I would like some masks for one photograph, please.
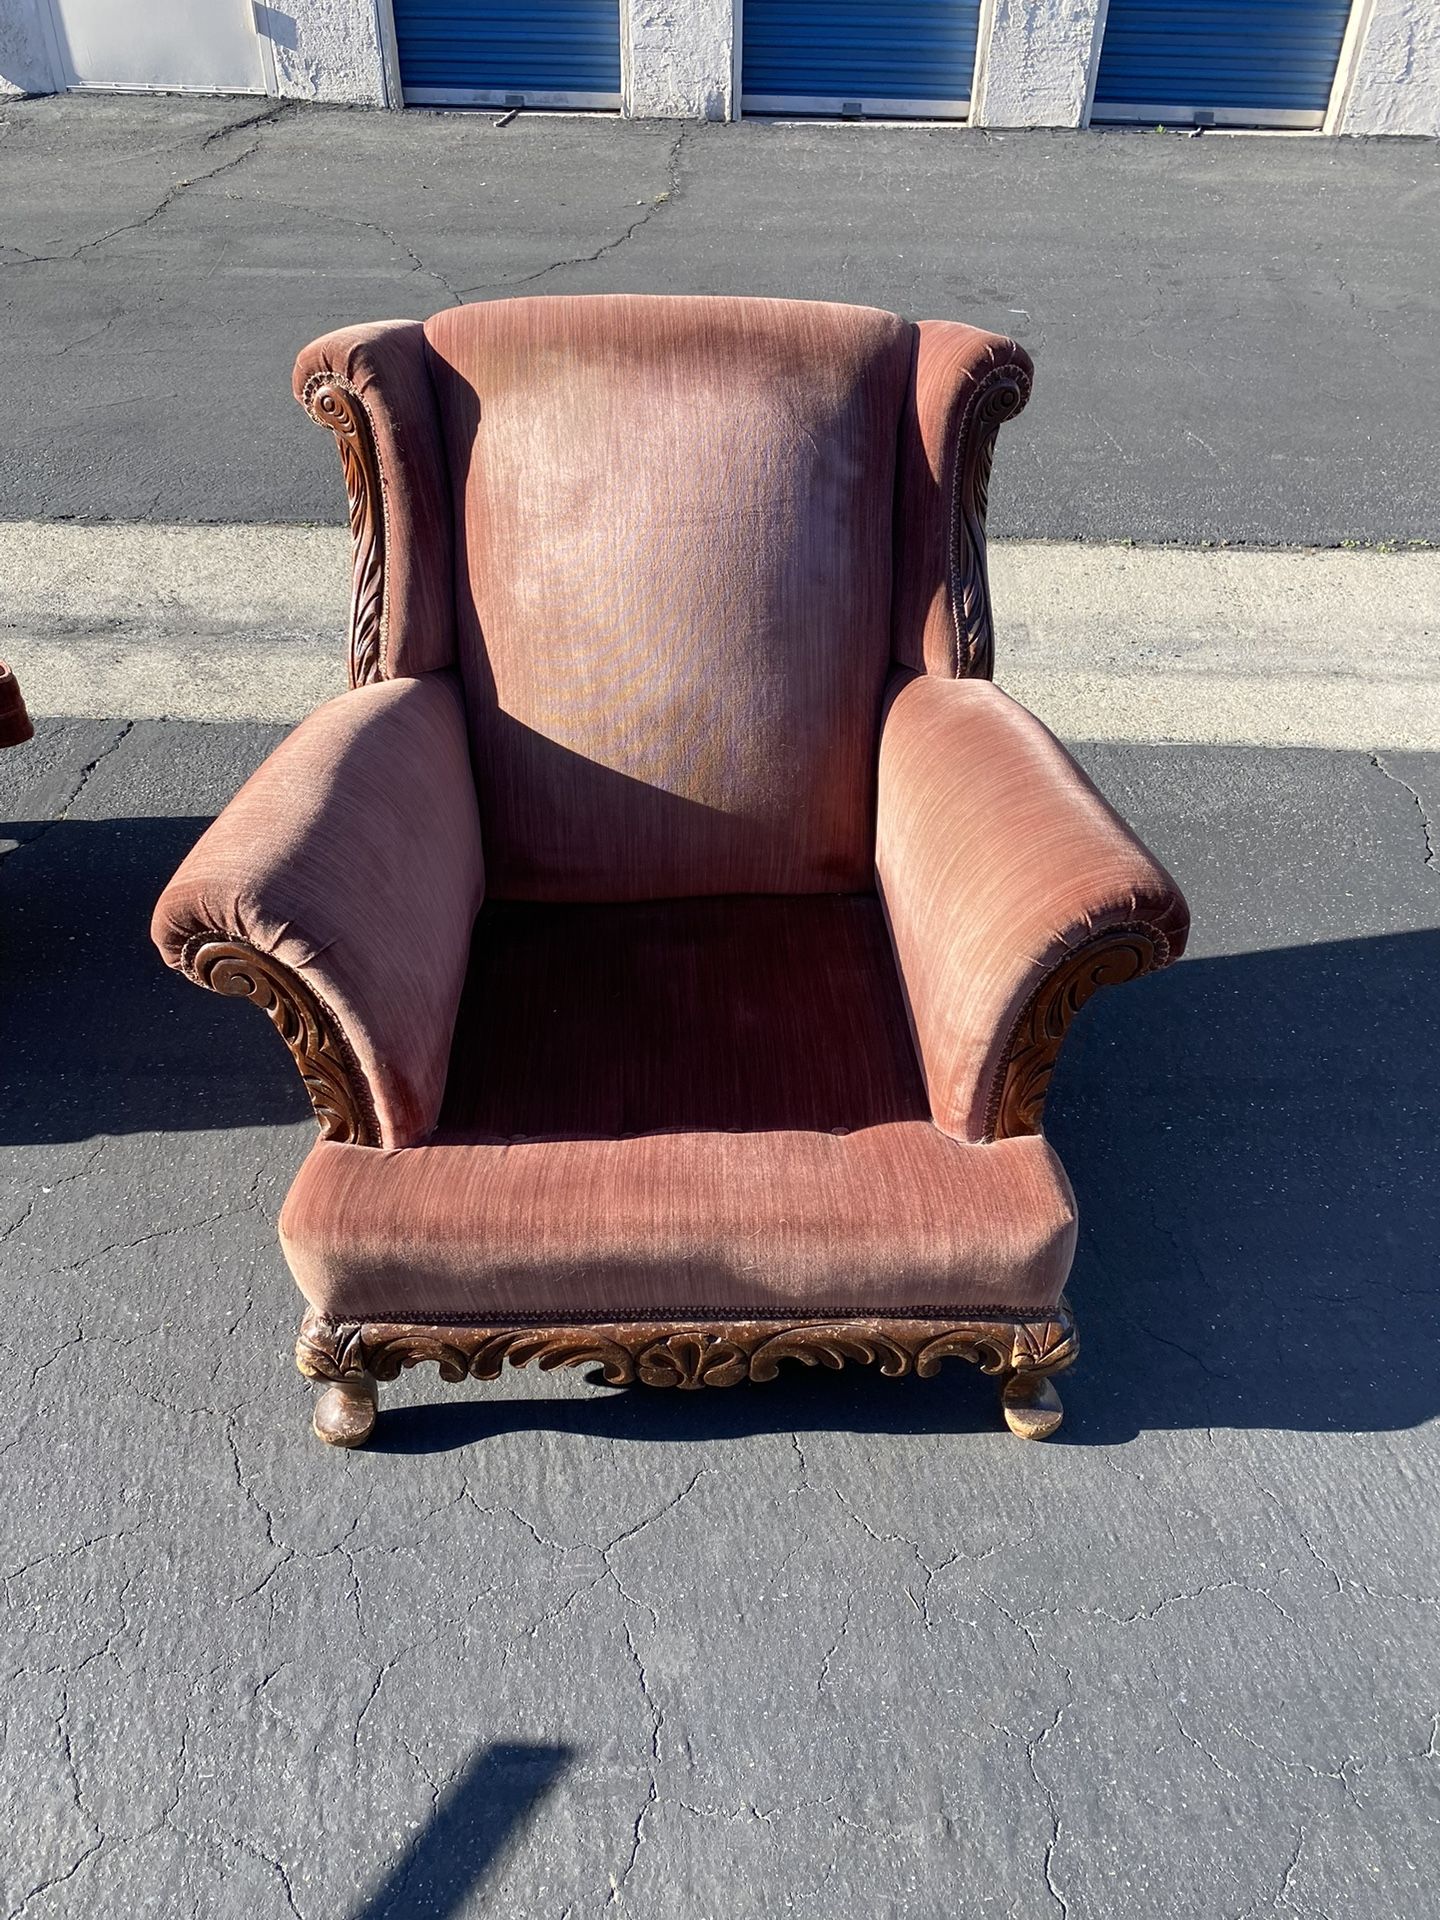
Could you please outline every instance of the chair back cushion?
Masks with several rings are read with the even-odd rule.
[[[513,299],[466,305],[437,314],[426,326],[456,502],[457,648],[466,687],[491,897],[598,901],[729,893],[852,891],[872,885],[876,732],[889,659],[897,439],[910,385],[916,330],[890,313],[794,301],[604,295]]]

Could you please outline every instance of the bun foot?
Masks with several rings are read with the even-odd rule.
[[[314,1434],[328,1445],[345,1448],[359,1448],[369,1439],[374,1429],[378,1410],[378,1387],[373,1375],[362,1373],[329,1384],[316,1402],[312,1422]]]
[[[1051,1378],[1046,1375],[1019,1373],[1006,1378],[1001,1391],[1002,1410],[1006,1424],[1011,1432],[1021,1438],[1039,1440],[1052,1435],[1063,1422],[1063,1407],[1059,1393]]]

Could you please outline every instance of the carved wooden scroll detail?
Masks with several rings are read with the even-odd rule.
[[[1156,928],[1138,925],[1108,930],[1070,953],[1043,981],[1015,1024],[997,1079],[986,1129],[987,1138],[996,1139],[1041,1132],[1046,1096],[1061,1047],[1073,1018],[1100,988],[1132,980],[1166,964],[1170,955],[1165,936]]]
[[[334,434],[340,454],[348,502],[353,557],[349,649],[349,677],[352,688],[384,679],[384,643],[387,615],[386,568],[387,531],[382,480],[373,430],[366,408],[357,391],[339,376],[323,371],[311,377],[304,389],[304,404],[311,417]]]
[[[496,1378],[505,1364],[550,1368],[598,1365],[606,1383],[693,1389],[775,1379],[782,1359],[837,1369],[849,1364],[877,1366],[884,1375],[932,1377],[945,1358],[962,1358],[993,1375],[1047,1376],[1072,1365],[1079,1348],[1071,1307],[1063,1299],[1052,1312],[1031,1318],[1008,1317],[710,1321],[693,1323],[623,1322],[552,1326],[458,1326],[399,1322],[337,1323],[311,1312],[302,1324],[295,1355],[300,1373],[316,1381],[394,1380],[403,1369],[433,1363],[446,1381]]]
[[[956,471],[952,495],[951,584],[958,653],[957,671],[963,676],[990,678],[993,671],[993,621],[988,579],[986,529],[989,485],[999,427],[1022,411],[1030,395],[1030,377],[1017,365],[1006,363],[992,369],[981,378],[966,409],[958,439]]]
[[[289,968],[244,942],[201,935],[186,944],[181,964],[188,978],[220,994],[248,999],[266,1013],[293,1056],[313,1106],[323,1139],[378,1146],[379,1130],[362,1073],[336,1019],[317,995]]]

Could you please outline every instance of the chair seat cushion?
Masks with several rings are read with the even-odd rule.
[[[495,1140],[561,1136],[612,1136],[678,1130],[814,1130],[931,1117],[878,898],[867,896],[742,896],[583,906],[486,903],[476,923],[440,1122],[442,1138]]]
[[[931,1123],[883,920],[874,896],[709,899],[606,906],[487,905],[479,916],[441,1123],[427,1144],[392,1151],[321,1141],[301,1169],[281,1217],[281,1240],[310,1305],[336,1319],[555,1323],[613,1320],[1045,1310],[1059,1298],[1074,1248],[1074,1200],[1060,1163],[1039,1136],[974,1146],[941,1134]]]

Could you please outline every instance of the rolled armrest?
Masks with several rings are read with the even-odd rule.
[[[1039,1131],[1046,1088],[1068,1021],[1096,988],[1163,966],[1183,951],[1189,912],[1176,884],[1043,725],[986,680],[905,679],[892,696],[880,737],[876,873],[935,1122],[953,1136],[975,1140]]]
[[[270,1015],[295,1055],[326,1137],[390,1146],[411,1145],[430,1131],[438,1114],[473,922],[484,892],[478,813],[461,695],[449,673],[361,687],[318,708],[271,754],[202,837],[162,894],[151,932],[167,963],[212,989],[253,999]]]

